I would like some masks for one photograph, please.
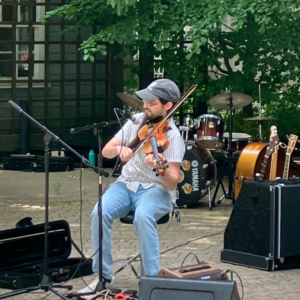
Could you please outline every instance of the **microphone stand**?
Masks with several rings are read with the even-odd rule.
[[[108,173],[101,170],[100,165],[102,168],[102,163],[98,164],[97,168],[68,145],[65,143],[57,136],[25,112],[23,110],[21,107],[11,100],[7,102],[16,110],[21,114],[25,116],[47,134],[44,136],[45,146],[45,156],[44,154],[45,162],[45,220],[44,263],[44,273],[40,285],[18,290],[8,293],[0,295],[0,300],[8,297],[17,295],[41,289],[47,292],[49,290],[54,293],[62,299],[66,300],[70,299],[59,292],[52,287],[58,287],[63,288],[72,289],[72,286],[63,286],[59,285],[53,286],[53,282],[49,273],[48,267],[49,251],[49,150],[50,152],[49,145],[52,139],[59,142],[67,149],[72,152],[81,159],[84,165],[93,170],[100,175],[99,180],[99,185],[100,187],[102,183],[102,176],[108,177]],[[102,122],[98,124],[94,124],[86,127],[93,128],[99,128],[107,126],[111,124],[116,123],[116,121],[111,122]],[[100,133],[99,131],[99,144],[101,147],[101,142]],[[99,187],[99,192],[103,193],[102,192],[102,188]],[[100,158],[98,154],[98,163],[99,163]],[[100,253],[102,254],[102,246],[101,249]],[[100,147],[99,152],[100,154]],[[101,215],[102,218],[102,212]]]
[[[103,194],[102,183],[103,174],[106,178],[105,173],[107,173],[103,171],[103,165],[102,146],[103,142],[102,135],[102,128],[106,127],[113,124],[120,123],[120,121],[127,118],[123,117],[115,121],[107,122],[103,122],[96,124],[88,125],[83,127],[75,128],[71,129],[70,133],[77,133],[81,131],[86,130],[93,129],[94,135],[97,135],[98,145],[99,152],[97,157],[98,169],[98,176],[99,180],[98,189],[98,209],[99,225],[98,223],[99,229],[99,246],[98,251],[99,257],[98,272],[99,280],[96,287],[94,291],[89,292],[85,293],[71,293],[67,294],[68,297],[89,296],[100,292],[106,289],[104,279],[102,273],[102,262],[103,254],[102,243],[103,239],[102,216],[102,198]]]

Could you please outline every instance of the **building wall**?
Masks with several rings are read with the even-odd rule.
[[[84,39],[99,29],[99,25],[92,28],[86,28],[78,35],[70,33],[61,36],[60,32],[72,26],[71,22],[63,21],[55,16],[47,25],[41,25],[37,16],[66,2],[59,0],[37,0],[37,2],[30,0],[24,10],[23,2],[11,1],[1,2],[2,18],[8,12],[12,12],[12,18],[6,17],[0,20],[0,151],[17,152],[25,152],[36,149],[43,149],[44,142],[43,138],[44,134],[43,130],[22,114],[12,108],[7,101],[11,100],[19,105],[35,120],[66,142],[72,145],[88,145],[95,146],[97,141],[92,132],[85,132],[79,135],[70,135],[70,128],[88,125],[112,118],[112,107],[120,106],[120,101],[115,97],[117,91],[122,91],[122,65],[120,61],[112,59],[117,47],[110,46],[108,56],[97,55],[94,63],[83,61],[83,52],[77,50]],[[6,49],[11,44],[11,58],[7,57],[7,52],[1,50]],[[20,38],[20,31],[27,30],[24,36]],[[8,68],[8,64],[12,64],[12,69]],[[12,76],[1,76],[1,69],[3,74]],[[1,39],[1,36],[5,36],[6,40]],[[11,30],[11,35],[6,33]],[[2,31],[4,26],[6,31]],[[18,19],[18,22],[12,21]]]

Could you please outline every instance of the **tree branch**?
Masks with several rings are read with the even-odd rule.
[[[234,29],[224,23],[223,24],[223,25],[234,32],[236,32]]]
[[[224,57],[224,62],[226,67],[228,71],[227,75],[228,74],[233,72],[233,70],[230,64],[228,56],[225,55],[225,53],[227,49],[227,45],[234,48],[234,45],[231,43],[225,40],[222,36],[220,31],[218,35],[217,37],[216,35],[216,39],[219,43],[223,51]]]
[[[218,75],[223,76],[225,75],[220,73],[219,73],[215,71],[212,69],[213,70],[208,70],[208,72],[214,73],[217,78],[218,79],[219,79]]]
[[[230,42],[229,41],[224,39],[222,35],[221,30],[218,34],[218,36],[216,36],[216,38],[220,44],[222,46],[226,46],[224,47],[228,46],[234,48],[234,44]]]
[[[227,70],[225,70],[220,67],[216,62],[215,64],[216,68],[221,72],[227,75],[228,75],[231,73]]]

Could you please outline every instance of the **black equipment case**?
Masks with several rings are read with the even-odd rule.
[[[19,170],[29,172],[45,172],[45,167],[44,156],[34,155],[13,154],[8,158],[3,158],[3,165],[4,169],[9,170]],[[58,171],[69,171],[73,170],[74,159],[69,157],[49,157],[49,172]]]
[[[283,183],[279,183],[252,181],[244,181],[241,191],[234,207],[226,229],[224,235],[224,248],[221,252],[221,261],[270,271],[282,269],[300,268],[300,220],[299,216],[300,208],[300,187],[299,180],[290,180]]]
[[[33,226],[0,231],[0,288],[15,290],[39,285],[45,272],[44,261],[45,237],[45,224],[38,224]],[[83,256],[80,258],[69,258],[72,246],[73,245],[80,254],[83,255],[71,238],[69,224],[63,220],[49,222],[48,261],[48,273],[54,283],[66,281],[70,279],[92,274],[92,259],[87,259]]]

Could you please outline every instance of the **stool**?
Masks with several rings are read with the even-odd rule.
[[[134,256],[134,257],[130,259],[120,268],[113,274],[114,276],[123,270],[125,267],[130,266],[137,279],[138,279],[142,276],[144,272],[143,267],[141,254],[139,251],[139,253]],[[133,224],[134,218],[134,211],[130,211],[126,217],[124,217],[120,218],[120,221],[125,224]],[[141,265],[141,275],[139,276],[135,269],[132,265],[131,263],[135,261],[139,261],[137,260],[140,259]],[[156,222],[158,225],[167,223],[169,220],[169,214],[167,214],[163,216]]]

